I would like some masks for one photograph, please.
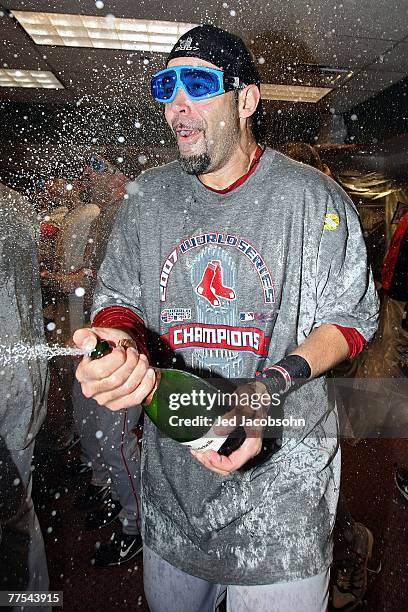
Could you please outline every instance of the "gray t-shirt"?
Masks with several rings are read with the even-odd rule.
[[[44,327],[35,228],[30,225],[11,204],[10,199],[2,196],[0,198],[0,345],[8,347],[21,343],[31,346],[44,342]],[[46,413],[46,402],[48,387],[48,365],[46,360],[35,359],[19,363],[0,363],[0,435],[9,449],[21,449],[31,442],[38,432]]]
[[[378,306],[356,208],[332,179],[267,148],[254,172],[240,186],[223,195],[205,188],[196,177],[185,174],[177,162],[146,172],[129,186],[130,196],[121,207],[99,275],[94,304],[94,313],[107,306],[120,304],[133,310],[143,319],[150,333],[150,347],[154,362],[186,367],[204,375],[210,371],[228,377],[253,377],[256,371],[283,358],[320,325],[328,322],[358,329],[367,340],[376,332]],[[336,435],[336,414],[328,399],[325,378],[319,376],[288,397],[284,412],[307,418],[302,434],[294,437],[284,434],[282,447],[266,464],[252,471],[220,477],[192,459],[187,448],[160,435],[147,418],[142,466],[144,531],[145,543],[169,562],[187,572],[207,580],[228,584],[265,584],[306,578],[324,571],[331,563],[331,537],[338,494],[340,456]]]

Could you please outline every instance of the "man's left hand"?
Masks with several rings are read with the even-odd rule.
[[[224,456],[213,450],[201,451],[189,451],[204,467],[221,475],[226,476],[239,469],[252,458],[259,454],[262,448],[262,444],[264,428],[259,426],[253,426],[249,424],[244,427],[246,433],[246,437],[244,441],[237,450],[233,451],[229,456]],[[236,417],[236,422],[240,423],[243,416],[247,418],[249,422],[254,418],[261,418],[266,416],[268,406],[263,406],[258,409],[254,409],[246,403],[240,402],[240,398],[250,398],[254,393],[258,396],[265,394],[269,395],[267,388],[262,382],[254,381],[238,387],[235,392],[238,398],[237,405],[232,408],[225,416],[229,421]],[[228,436],[235,428],[231,426],[230,428],[217,426],[214,428],[218,435],[223,435]]]
[[[204,451],[190,451],[193,456],[205,467],[210,470],[223,476],[226,476],[239,469],[252,458],[259,454],[262,448],[262,434],[258,437],[247,437],[237,450],[232,453],[228,456],[221,455],[217,452],[212,450]]]

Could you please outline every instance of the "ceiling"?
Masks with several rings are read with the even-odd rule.
[[[92,144],[105,142],[118,143],[119,135],[126,134],[125,146],[134,147],[136,155],[146,147],[165,149],[171,145],[162,118],[162,108],[152,101],[149,92],[150,74],[164,66],[165,56],[154,53],[36,45],[10,14],[11,10],[37,11],[146,19],[177,21],[192,23],[210,22],[242,36],[257,59],[262,81],[269,83],[290,83],[293,78],[293,67],[300,64],[316,64],[349,69],[353,76],[316,104],[277,102],[269,102],[265,105],[270,120],[278,130],[280,122],[305,124],[297,137],[312,140],[317,129],[316,117],[344,114],[408,76],[408,1],[402,0],[322,0],[318,3],[304,0],[197,0],[190,2],[178,0],[104,0],[104,8],[98,9],[94,0],[0,0],[4,13],[0,18],[0,67],[52,71],[65,87],[61,90],[0,88],[0,118],[3,148],[0,158],[12,161],[11,149],[18,147],[27,150],[31,143],[59,143],[64,146],[69,142]]]
[[[259,66],[263,82],[284,82],[287,77],[287,68],[295,63],[312,63],[351,69],[354,76],[345,84],[331,93],[320,103],[341,113],[398,81],[408,74],[408,4],[406,0],[323,0],[318,4],[301,0],[249,0],[222,2],[218,0],[197,0],[193,3],[182,0],[105,0],[103,9],[96,9],[95,0],[0,0],[0,5],[7,11],[0,21],[0,64],[11,68],[51,70],[65,86],[65,90],[36,90],[0,88],[0,99],[52,103],[64,103],[81,99],[90,105],[123,103],[133,106],[140,106],[142,98],[147,99],[149,76],[155,70],[163,66],[164,56],[142,52],[39,46],[32,41],[13,17],[8,16],[7,9],[70,13],[101,16],[111,14],[120,17],[177,21],[196,23],[208,21],[237,33],[244,38],[258,59],[264,58]]]

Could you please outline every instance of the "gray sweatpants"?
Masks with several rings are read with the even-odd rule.
[[[235,585],[225,585],[208,582],[188,574],[176,568],[164,560],[149,548],[144,545],[143,555],[144,591],[151,612],[215,612],[218,606],[226,595],[227,601],[227,612],[326,612],[328,603],[329,570],[321,574],[305,579],[291,582],[268,585],[245,586]]]
[[[22,450],[14,450],[7,448],[4,440],[0,437],[0,590],[41,591],[49,590],[49,582],[47,564],[43,539],[31,496],[32,486],[32,473],[31,468],[34,446],[34,442]],[[18,610],[29,610],[33,609],[19,606]],[[37,610],[47,610],[50,608],[37,608]]]
[[[84,398],[79,383],[75,380],[72,396],[73,401],[75,428],[80,438],[83,454],[83,460],[90,461],[92,465],[92,484],[97,486],[110,485],[112,498],[120,501],[122,508],[119,517],[122,523],[123,532],[129,534],[139,533],[140,529],[140,453],[137,443],[136,435],[132,432],[138,421],[141,411],[141,407],[133,407],[126,410],[112,411],[107,408],[98,405],[95,400]]]

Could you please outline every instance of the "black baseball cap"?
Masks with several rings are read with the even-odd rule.
[[[208,61],[224,71],[226,75],[239,78],[244,85],[255,84],[260,88],[260,76],[252,56],[241,38],[211,24],[202,24],[188,31],[181,36],[168,55],[167,62],[178,57],[196,57]],[[261,100],[253,116],[253,129],[258,142],[263,136],[263,110]]]
[[[210,62],[225,72],[229,76],[237,76],[246,86],[253,83],[260,87],[260,76],[250,53],[242,39],[222,29],[210,24],[203,24],[188,31],[180,37],[167,58],[167,64],[172,58],[183,57],[196,57]]]

